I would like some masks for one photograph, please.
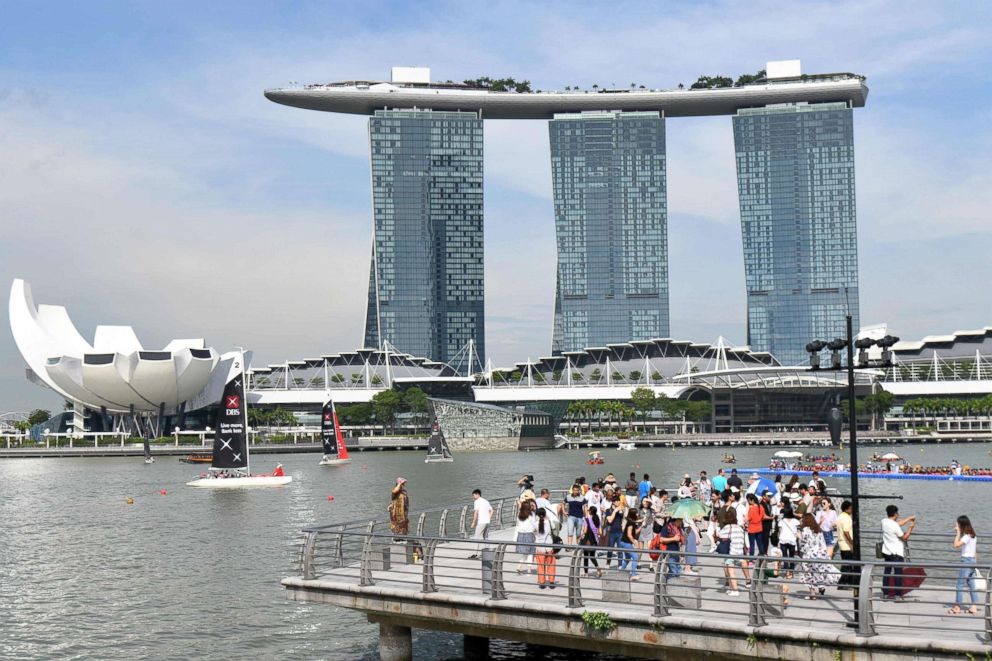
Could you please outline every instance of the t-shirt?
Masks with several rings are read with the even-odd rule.
[[[830,509],[832,510],[823,510],[818,513],[816,517],[816,520],[822,532],[828,532],[832,531],[837,521],[838,517],[836,510]]]
[[[651,482],[647,480],[644,480],[639,483],[639,498],[643,499],[648,496],[648,494],[652,486]]]
[[[638,483],[634,480],[628,480],[625,486],[625,494],[629,496],[634,496],[638,495]]]
[[[960,541],[964,544],[961,548],[961,554],[962,558],[975,558],[976,556],[977,538],[966,534],[961,536]]]
[[[889,555],[904,556],[904,544],[902,538],[904,533],[898,522],[890,518],[882,519],[881,528],[883,547],[883,555]]]
[[[630,543],[632,538],[636,541],[638,538],[638,523],[628,521],[624,524],[623,533],[623,541],[629,543]]]
[[[779,543],[795,545],[797,542],[798,520],[794,518],[783,518],[779,525]]]
[[[489,501],[480,497],[474,501],[474,510],[477,514],[477,525],[488,524],[490,523],[493,510]]]
[[[547,498],[539,497],[535,500],[535,504],[538,509],[543,508],[550,513],[555,513],[556,509]]]
[[[712,487],[716,492],[721,493],[727,488],[727,478],[721,475],[718,475],[712,478]]]
[[[581,518],[584,516],[583,507],[586,502],[586,498],[582,496],[576,496],[568,495],[566,499],[568,510],[568,515],[571,517]]]
[[[602,492],[599,492],[592,490],[586,494],[586,501],[589,506],[594,506],[597,508],[597,512],[601,512],[604,499]]]
[[[727,487],[736,487],[741,490],[743,483],[741,478],[737,475],[731,475],[727,480]]]
[[[755,505],[748,508],[747,518],[748,524],[748,534],[761,533],[763,528],[762,523],[762,509],[760,505]]]
[[[622,509],[617,508],[615,509],[611,509],[607,511],[607,515],[611,515],[615,510],[616,514],[611,523],[609,521],[609,528],[610,532],[620,532],[622,529],[624,519]]]
[[[842,551],[852,551],[851,544],[846,541],[845,536],[845,532],[853,540],[853,520],[850,514],[841,511],[837,518],[837,529],[838,545]]]

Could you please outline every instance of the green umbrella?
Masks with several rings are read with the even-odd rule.
[[[673,518],[690,519],[701,516],[705,516],[707,510],[700,501],[690,498],[683,498],[674,503],[672,507],[668,510],[668,515]]]

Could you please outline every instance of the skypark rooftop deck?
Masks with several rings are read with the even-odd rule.
[[[369,82],[358,81],[265,90],[265,96],[274,102],[304,109],[353,114],[372,115],[377,110],[388,108],[412,108],[454,111],[479,111],[485,119],[549,119],[559,113],[611,110],[620,111],[660,111],[667,117],[733,115],[740,109],[774,104],[843,102],[855,107],[865,106],[868,90],[863,77],[852,74],[832,74],[825,76],[808,76],[726,88],[658,90],[634,89],[610,89],[583,91],[519,92],[498,92],[449,84]]]

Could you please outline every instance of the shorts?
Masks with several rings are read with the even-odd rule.
[[[565,536],[577,537],[582,534],[583,526],[583,519],[579,517],[569,516],[565,525]]]
[[[823,531],[823,535],[826,547],[828,547],[833,545],[835,541],[834,537],[834,533],[831,531]]]

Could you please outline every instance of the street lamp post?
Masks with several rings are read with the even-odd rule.
[[[854,341],[852,315],[846,315],[846,340],[838,338],[828,342],[814,340],[806,345],[806,351],[810,353],[810,371],[821,371],[819,354],[825,347],[831,351],[831,361],[829,369],[837,371],[843,369],[840,351],[846,348],[847,354],[847,384],[849,435],[849,464],[851,476],[851,496],[853,512],[852,521],[853,546],[852,550],[855,560],[861,561],[860,510],[860,500],[858,472],[856,403],[855,392],[855,369],[869,368],[868,349],[873,346],[878,346],[882,351],[881,359],[876,366],[881,367],[888,367],[892,365],[890,349],[900,338],[887,335],[880,339],[862,338]],[[855,364],[854,353],[855,348],[859,350],[857,365]]]
[[[857,452],[857,430],[855,393],[854,348],[852,322],[852,315],[846,315],[848,391],[850,444],[849,453],[851,480],[851,491],[853,511],[852,524],[852,531],[854,542],[852,549],[855,561],[861,561],[860,511],[858,470],[859,466]]]

